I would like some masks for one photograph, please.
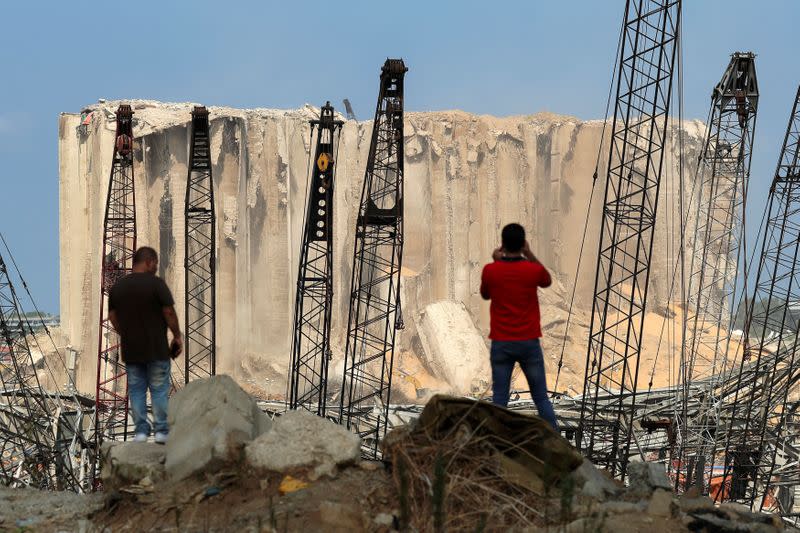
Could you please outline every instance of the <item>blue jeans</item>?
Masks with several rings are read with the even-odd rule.
[[[539,416],[551,425],[554,429],[558,430],[555,414],[551,403],[547,395],[546,377],[544,367],[543,355],[539,339],[520,341],[492,341],[490,358],[492,370],[493,390],[493,403],[504,407],[508,405],[512,373],[515,364],[519,363],[528,383],[532,397],[538,410]]]
[[[167,417],[168,397],[171,384],[170,373],[170,359],[153,361],[149,363],[127,363],[126,367],[130,405],[136,434],[150,434],[151,427],[148,421],[146,396],[148,387],[151,395],[154,420],[154,428],[156,433],[168,433]]]

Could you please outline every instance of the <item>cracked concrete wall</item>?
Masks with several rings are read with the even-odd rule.
[[[525,225],[534,251],[559,280],[552,292],[566,302],[573,282],[599,147],[601,173],[594,195],[593,223],[599,221],[607,147],[600,148],[602,122],[549,114],[496,118],[457,111],[406,113],[405,166],[405,242],[402,294],[407,327],[400,336],[400,350],[414,351],[414,316],[429,303],[441,300],[462,301],[481,332],[488,332],[488,306],[478,294],[481,271],[499,241],[499,228],[512,221]],[[310,106],[299,110],[243,110],[210,107],[211,145],[218,228],[218,368],[222,372],[255,376],[284,374],[288,366],[298,249],[305,205],[309,141],[308,119],[317,118],[318,111]],[[79,388],[94,391],[99,301],[99,266],[104,208],[113,142],[115,101],[89,106],[93,118],[85,132],[79,131],[80,114],[61,114],[59,127],[61,255],[61,326],[73,346],[80,350]],[[169,104],[133,100],[138,243],[153,246],[161,253],[161,272],[175,294],[179,315],[183,315],[184,200],[191,104]],[[342,357],[346,324],[354,228],[372,123],[347,121],[342,130],[337,164],[335,214],[334,357]],[[673,248],[677,216],[661,215],[656,235],[650,307],[665,303],[668,288],[664,282],[673,265],[667,251]],[[590,307],[599,224],[591,224],[576,295],[578,308]],[[687,120],[684,124],[687,162],[695,162],[704,128],[700,122]],[[664,176],[677,175],[677,130],[671,131]],[[662,214],[676,205],[677,181],[665,178],[661,201]]]

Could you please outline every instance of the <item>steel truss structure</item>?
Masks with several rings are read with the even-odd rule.
[[[136,226],[133,157],[132,110],[129,105],[120,105],[116,114],[116,130],[112,163],[105,213],[102,251],[100,312],[96,391],[96,410],[94,438],[96,449],[100,449],[101,442],[106,439],[125,439],[127,432],[128,409],[127,404],[127,385],[125,369],[120,356],[118,336],[108,318],[108,298],[110,290],[116,281],[131,272],[133,254],[136,247]]]
[[[718,427],[721,404],[715,393],[719,388],[714,379],[724,376],[732,359],[728,350],[738,348],[739,342],[731,344],[732,312],[737,291],[738,267],[744,229],[743,221],[759,96],[755,68],[754,53],[735,53],[712,94],[710,119],[698,167],[699,191],[696,196],[695,236],[690,261],[681,372],[679,378],[681,401],[676,417],[677,445],[672,451],[671,465],[677,468],[675,479],[684,481],[680,485],[687,488],[694,484],[707,493],[712,475],[713,456],[720,433]],[[702,398],[696,409],[689,410],[689,405],[693,398]]]
[[[796,386],[800,377],[800,349],[796,308],[800,295],[800,179],[800,88],[798,88],[773,182],[769,194],[766,223],[762,244],[754,295],[749,302],[745,336],[757,339],[754,345],[746,345],[730,396],[731,413],[723,421],[728,427],[724,448],[717,456],[724,464],[724,482],[728,492],[717,496],[746,503],[756,510],[772,510],[785,515],[791,512],[794,487],[800,484],[800,468],[798,462],[797,403]]]
[[[292,352],[289,380],[289,409],[306,409],[320,416],[326,415],[328,367],[331,358],[330,341],[331,319],[333,299],[333,210],[336,158],[339,134],[344,121],[335,120],[334,108],[328,102],[321,109],[319,120],[310,121],[312,138],[316,132],[314,157],[310,174],[302,245],[300,253],[295,305]]]
[[[83,432],[91,411],[91,401],[72,395],[45,391],[39,379],[39,373],[49,370],[44,356],[35,358],[31,350],[27,335],[32,334],[33,328],[23,313],[4,258],[0,256],[0,370],[0,484],[13,487],[26,486],[42,489],[82,492],[90,488],[90,467],[93,463],[93,454]]]
[[[378,442],[386,432],[396,330],[402,326],[400,310],[400,273],[403,245],[403,86],[406,67],[402,59],[387,59],[382,68],[379,93],[361,199],[356,225],[344,372],[340,408],[340,421],[363,438],[365,455],[376,458],[379,454]]]
[[[216,296],[216,247],[214,189],[210,151],[209,118],[208,109],[197,106],[192,112],[189,165],[185,201],[185,341],[185,381],[212,376],[216,374],[216,322],[215,318]]]
[[[590,331],[577,442],[578,446],[594,463],[607,468],[612,475],[624,478],[631,445],[644,315],[646,305],[652,248],[663,162],[681,11],[681,0],[627,0],[622,29],[614,111]],[[598,401],[600,395],[611,395],[613,400],[601,406]]]

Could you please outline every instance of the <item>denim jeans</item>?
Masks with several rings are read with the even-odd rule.
[[[168,397],[171,384],[170,373],[170,359],[153,361],[149,363],[127,363],[126,367],[130,405],[136,434],[150,434],[151,427],[148,421],[146,396],[148,387],[151,395],[154,420],[154,429],[156,433],[168,433],[167,417]]]
[[[493,403],[506,407],[509,400],[512,373],[515,364],[519,363],[528,383],[532,397],[538,410],[539,416],[551,425],[554,429],[558,430],[555,414],[551,403],[547,395],[546,377],[544,367],[543,355],[539,339],[521,341],[491,341],[491,359],[493,387]]]

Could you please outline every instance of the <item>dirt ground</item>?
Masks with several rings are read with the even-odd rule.
[[[259,477],[250,472],[223,471],[210,478],[195,478],[168,485],[160,485],[156,491],[137,494],[121,493],[109,495],[105,507],[92,517],[93,526],[99,530],[107,528],[115,532],[138,531],[179,532],[190,531],[217,532],[239,531],[244,532],[279,531],[391,531],[391,516],[398,511],[392,507],[397,498],[390,477],[378,463],[367,463],[363,466],[344,469],[335,479],[324,478],[311,482],[304,471]],[[284,493],[281,487],[291,489],[292,478],[308,484],[305,488]]]

